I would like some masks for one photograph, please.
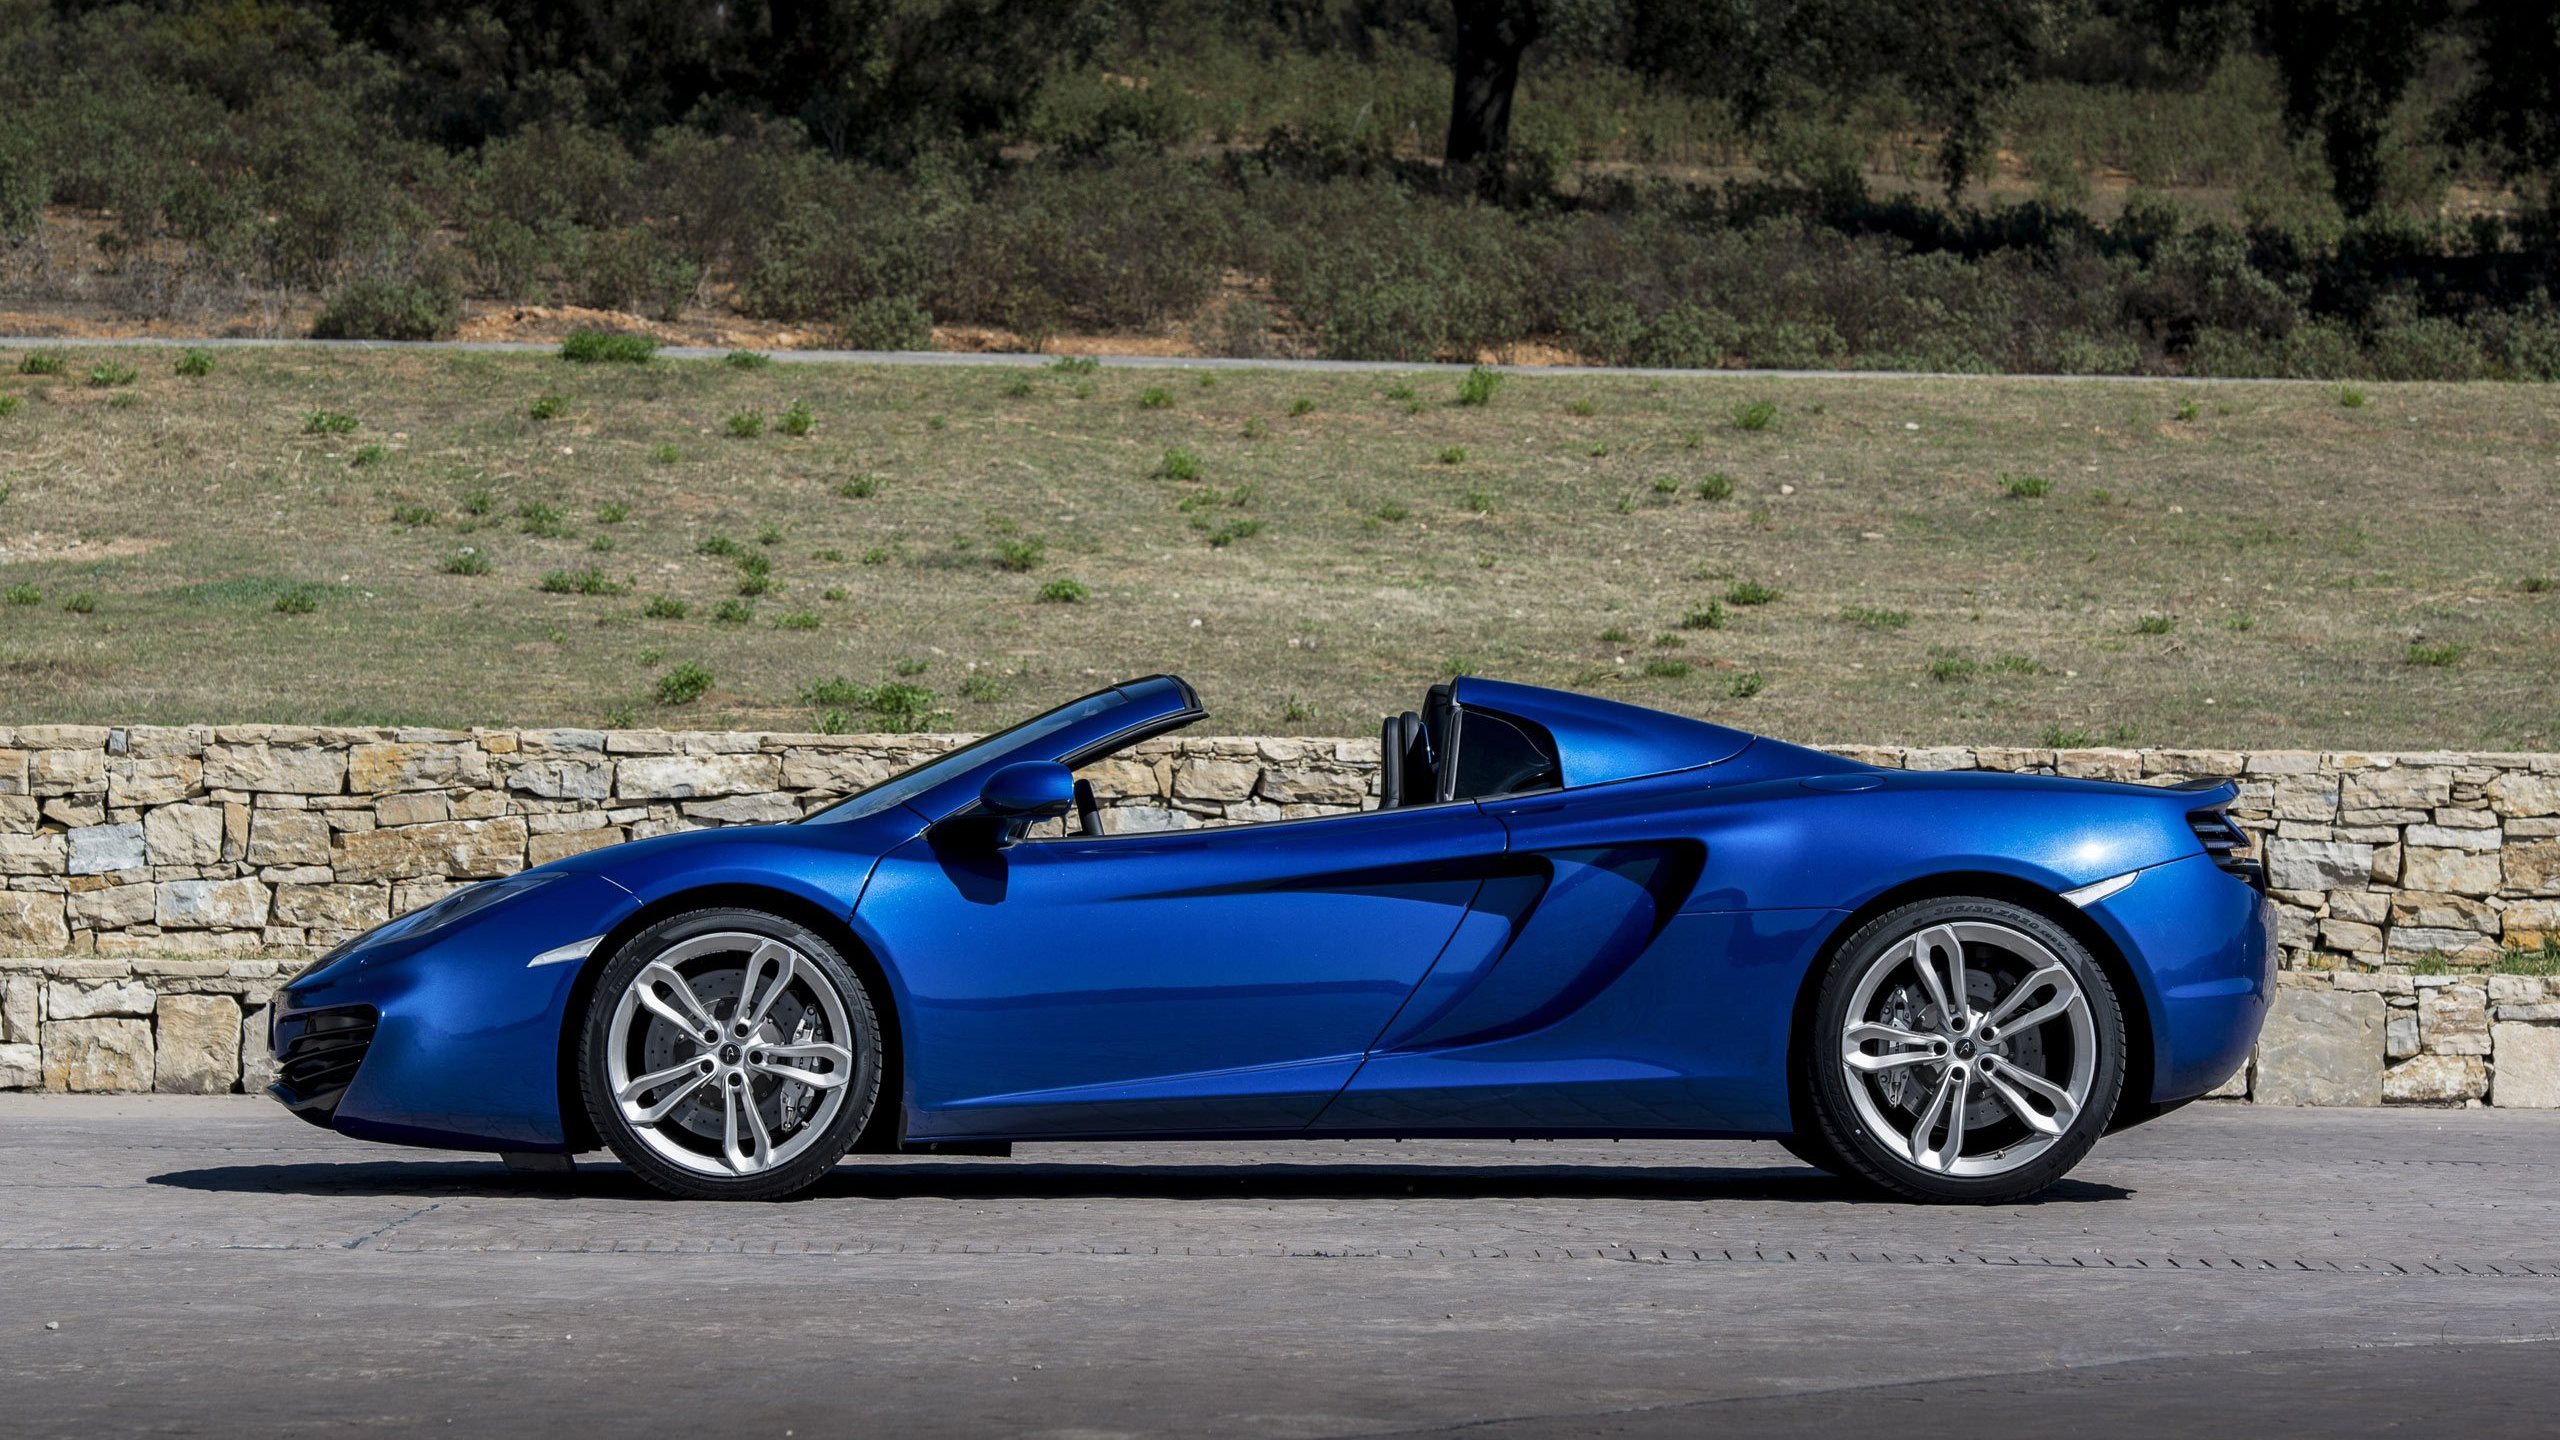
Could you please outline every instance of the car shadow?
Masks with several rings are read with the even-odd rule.
[[[1323,1163],[1295,1162],[1146,1165],[986,1159],[854,1159],[786,1203],[863,1199],[1079,1200],[1290,1199],[1371,1200],[1605,1200],[1841,1202],[1872,1200],[1872,1192],[1810,1168],[1786,1164],[1768,1167],[1652,1165]],[[572,1174],[528,1174],[509,1171],[496,1161],[453,1159],[223,1166],[173,1171],[149,1177],[149,1184],[220,1193],[336,1197],[397,1196],[650,1200],[664,1197],[611,1159],[584,1159]],[[2118,1186],[2065,1178],[2030,1204],[2124,1200],[2132,1193]]]

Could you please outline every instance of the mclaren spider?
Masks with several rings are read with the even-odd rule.
[[[534,1169],[599,1149],[679,1197],[774,1198],[807,1188],[853,1152],[1006,1153],[1014,1142],[1345,1137],[1756,1137],[1879,1192],[1930,1201],[2009,1202],[2050,1186],[2104,1135],[2217,1088],[2249,1055],[2272,992],[2273,918],[2226,780],[2148,786],[2023,774],[1895,771],[1628,704],[1470,676],[1431,688],[1421,708],[1384,719],[1376,793],[1364,807],[1270,822],[1148,829],[1101,805],[1077,771],[1204,717],[1192,687],[1161,675],[1107,688],[936,757],[788,824],[686,831],[596,850],[467,887],[343,945],[285,984],[270,1010],[276,1098],[305,1119],[358,1139],[497,1152]]]

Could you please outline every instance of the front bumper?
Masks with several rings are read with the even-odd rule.
[[[570,1145],[562,1111],[565,1013],[585,964],[527,964],[547,951],[606,933],[636,906],[628,892],[594,875],[572,874],[526,897],[422,937],[396,931],[363,943],[283,987],[272,1004],[269,1040],[280,1074],[267,1093],[306,1120],[358,1138],[460,1149],[563,1151]]]

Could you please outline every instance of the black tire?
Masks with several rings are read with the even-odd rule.
[[[583,1101],[596,1133],[631,1170],[663,1193],[687,1199],[772,1200],[806,1189],[835,1166],[863,1131],[878,1101],[882,1080],[880,1025],[870,987],[830,942],[799,923],[751,909],[725,908],[689,912],[660,921],[621,946],[601,972],[581,1024],[578,1061]],[[794,985],[830,987],[842,1013],[844,1035],[822,1037],[852,1053],[841,1102],[806,1134],[789,1132],[790,1156],[751,1173],[711,1173],[668,1157],[623,1110],[611,1079],[617,1010],[647,968],[661,957],[711,945],[713,966],[725,945],[744,957],[755,939],[775,941],[793,951]],[[776,1099],[772,1086],[796,1092],[808,1088],[772,1080],[768,1071],[738,1075],[747,1095]],[[794,991],[786,998],[817,1018],[829,1032],[836,1028],[815,991]],[[750,1022],[734,999],[703,1002],[721,1024]],[[635,1052],[644,1042],[628,1031],[619,1042]],[[709,1061],[715,1052],[705,1044],[699,1058]],[[744,937],[735,944],[711,937]],[[788,1043],[790,1036],[763,1043]]]
[[[1787,1147],[1810,1163],[1822,1163],[1796,1145],[1837,1156],[1840,1174],[1901,1198],[1926,1202],[1996,1204],[2022,1200],[2047,1188],[2077,1164],[2106,1130],[2119,1098],[2125,1067],[2126,1032],[2116,989],[2089,950],[2049,917],[2010,901],[1956,896],[1906,905],[1862,927],[1832,952],[1816,998],[1810,1034],[1799,1037],[1800,1112],[1810,1116],[1809,1134]],[[1888,1114],[1882,1084],[1853,1074],[1841,1051],[1852,1003],[1870,972],[1893,973],[1891,957],[1905,942],[1943,926],[1971,924],[1973,936],[2005,929],[2040,947],[2069,974],[2086,1006],[2087,1093],[2065,1124],[2058,1105],[2043,1114],[2056,1135],[2035,1135],[2005,1107],[1974,1099],[1999,1119],[1976,1134],[1988,1153],[1975,1155],[1964,1139],[1949,1147],[1959,1163],[1996,1167],[2015,1151],[2022,1157],[1994,1173],[1958,1174],[1919,1163],[1927,1154],[1908,1134],[1881,1135],[1872,1118]],[[1972,975],[1989,973],[1996,988],[2004,968],[2041,968],[1991,943],[1956,940]],[[2076,1064],[2083,1031],[2068,1013],[2027,1029],[2041,1058],[2048,1043]],[[1983,1047],[1991,1061],[2014,1084],[2022,1069],[2054,1085],[2037,1067]],[[1988,1084],[1979,1080],[1950,1086],[1959,1103]],[[1943,1141],[1948,1133],[1915,1116],[1921,1135]],[[1946,1075],[1945,1062],[1910,1067],[1915,1074]],[[1920,1051],[1895,1043],[1884,1053],[1896,1056]],[[2002,1035],[2003,1045],[2021,1043],[2018,1036]]]
[[[1778,1143],[1793,1157],[1804,1165],[1834,1176],[1848,1175],[1852,1173],[1846,1161],[1826,1143],[1817,1124],[1800,1133],[1780,1137]]]

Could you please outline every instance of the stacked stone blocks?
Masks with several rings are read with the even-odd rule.
[[[300,960],[472,881],[627,840],[702,826],[785,822],[946,748],[958,738],[645,731],[360,729],[278,726],[0,727],[0,958],[0,1056],[0,1088],[218,1090],[254,1083],[262,1004]],[[2560,932],[2560,755],[1842,746],[1838,753],[1891,768],[2016,770],[2148,783],[2227,775],[2241,783],[2234,816],[2259,839],[2282,923],[2284,981],[2265,1045],[2227,1092],[2287,1103],[2560,1104],[2560,996],[2538,975],[2497,973],[2510,951],[2534,951]],[[1318,739],[1162,740],[1088,769],[1116,831],[1304,818],[1359,807],[1375,791],[1375,743]]]

